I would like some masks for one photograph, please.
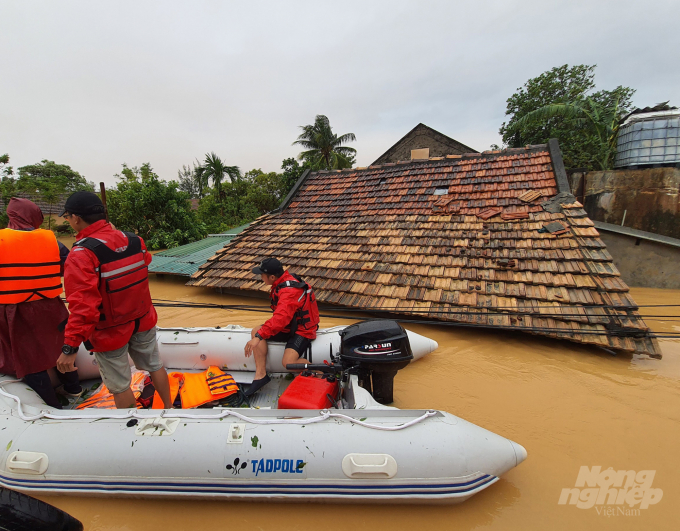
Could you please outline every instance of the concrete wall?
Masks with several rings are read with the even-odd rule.
[[[680,289],[680,248],[626,235],[620,234],[598,229],[601,237],[621,274],[622,280],[630,286],[669,289]]]
[[[676,238],[680,238],[680,204],[679,200],[680,178],[680,169],[673,167],[664,168],[630,169],[582,173],[572,173],[571,178],[572,193],[584,204],[585,209],[592,220],[621,225],[625,215],[625,226],[648,232]]]

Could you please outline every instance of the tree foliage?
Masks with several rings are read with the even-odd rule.
[[[314,124],[301,126],[302,132],[293,144],[306,149],[298,155],[298,159],[305,162],[312,168],[316,170],[321,169],[325,170],[349,168],[353,165],[357,150],[343,145],[357,139],[353,133],[349,133],[338,136],[333,132],[328,118],[323,115],[317,115]]]
[[[202,178],[199,177],[198,173],[201,168],[200,163],[195,162],[192,166],[183,165],[181,170],[178,170],[178,188],[180,191],[188,193],[190,197],[195,199],[203,197],[203,190],[206,186]]]
[[[248,188],[244,200],[244,213],[247,218],[251,216],[258,217],[265,213],[275,210],[279,205],[287,193],[286,184],[281,175],[275,172],[265,173],[260,169],[255,169],[245,174],[244,178],[248,184]]]
[[[58,196],[84,190],[94,191],[94,183],[88,181],[70,166],[56,163],[48,160],[44,160],[39,163],[18,168],[18,176],[17,184],[20,191],[37,196],[49,203]]]
[[[303,161],[302,165],[294,158],[288,158],[283,160],[281,168],[282,169],[281,178],[284,189],[284,193],[283,197],[288,194],[293,187],[297,182],[304,172],[304,171],[308,169],[312,170],[311,165],[308,161]]]
[[[6,208],[9,199],[22,193],[52,205],[63,200],[64,196],[80,190],[94,191],[94,184],[88,181],[70,166],[56,163],[45,159],[39,163],[18,168],[16,176],[14,170],[9,164],[9,155],[5,154],[0,157],[0,195],[5,205],[0,214],[0,226],[4,227],[7,223]],[[51,228],[51,217],[47,216],[46,220],[49,228]]]
[[[504,144],[510,147],[521,147],[525,145],[546,143],[550,138],[557,138],[560,142],[565,164],[569,168],[601,169],[603,161],[611,160],[609,139],[605,142],[600,130],[612,126],[614,117],[619,118],[631,108],[633,89],[620,86],[611,91],[604,90],[593,92],[595,65],[564,65],[545,72],[535,78],[530,79],[507,100],[506,114],[510,118],[499,128]],[[547,112],[546,106],[562,106],[560,111]],[[586,117],[585,110],[597,121],[598,125]],[[524,118],[542,108],[541,113],[533,114],[531,119]],[[578,109],[584,112],[571,112]],[[572,111],[565,111],[568,106]]]
[[[198,220],[195,213],[191,209],[189,194],[178,190],[178,183],[174,181],[164,182],[154,172],[148,162],[139,167],[129,167],[124,163],[116,188],[107,192],[107,204],[110,221],[120,230],[134,231],[145,240],[147,246],[150,250],[179,246],[202,238],[207,235],[205,225]]]
[[[620,110],[617,98],[607,106],[590,97],[570,103],[558,103],[547,105],[529,113],[516,122],[515,128],[519,129],[533,125],[539,125],[555,118],[563,118],[569,120],[576,127],[583,127],[587,133],[593,135],[597,140],[598,144],[594,159],[603,171],[611,168],[616,150],[616,146],[619,127],[624,114]]]
[[[214,187],[219,197],[221,194],[222,181],[226,179],[231,183],[239,181],[241,177],[240,170],[237,166],[231,166],[227,165],[213,152],[206,155],[202,168],[201,177],[207,181],[212,179]]]
[[[13,177],[14,173],[13,169],[9,164],[10,159],[8,154],[4,154],[0,156],[0,199],[2,202],[2,207],[0,210],[0,228],[5,228],[8,223],[8,218],[6,214],[6,206],[10,199],[15,196],[17,192],[16,185],[16,179]]]
[[[209,189],[207,194],[200,202],[198,210],[198,217],[206,226],[209,233],[220,233],[231,228],[245,224],[277,208],[287,192],[282,175],[274,172],[265,173],[257,168],[248,172],[237,181],[223,183],[220,198],[214,188]]]

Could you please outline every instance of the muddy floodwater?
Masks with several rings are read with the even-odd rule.
[[[603,350],[516,333],[479,332],[441,326],[406,325],[411,329],[438,341],[439,350],[399,372],[395,382],[396,407],[445,410],[526,446],[528,459],[485,490],[462,504],[449,506],[385,505],[354,505],[156,501],[103,498],[43,497],[81,520],[88,531],[167,530],[311,530],[480,529],[516,530],[635,529],[679,529],[680,521],[680,340],[661,340],[664,359],[656,360],[627,355],[612,356]],[[562,489],[574,487],[580,466],[599,466],[616,470],[656,470],[652,487],[663,490],[661,502],[628,515],[603,510],[602,505],[587,509],[557,504]],[[266,313],[209,309],[159,308],[159,326],[213,326],[233,323],[251,327],[266,319]],[[263,300],[222,296],[211,290],[186,287],[181,279],[151,279],[152,296],[157,299],[233,304],[263,304]],[[643,315],[664,315],[646,321],[658,333],[680,331],[680,308],[643,308]],[[680,304],[680,291],[631,289],[637,304]],[[321,327],[352,323],[346,319],[322,318]]]

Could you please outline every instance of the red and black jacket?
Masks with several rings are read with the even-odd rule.
[[[263,339],[267,339],[281,332],[291,334],[296,334],[309,339],[315,339],[319,323],[319,317],[318,306],[312,288],[300,277],[286,271],[272,286],[270,292],[271,307],[275,314],[260,329],[258,333]]]
[[[64,282],[70,315],[65,334],[65,343],[74,346],[89,340],[93,349],[100,352],[114,350],[125,345],[136,331],[147,331],[157,324],[157,316],[152,304],[149,290],[147,265],[151,262],[151,256],[147,253],[143,240],[136,235],[115,230],[106,221],[99,221],[80,232],[66,263]]]

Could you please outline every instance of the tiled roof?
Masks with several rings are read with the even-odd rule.
[[[27,199],[35,203],[41,210],[44,215],[59,215],[63,209],[64,204],[69,194],[58,196],[54,203],[48,203],[36,196],[22,192],[15,195],[15,197],[20,198]],[[5,209],[8,202],[9,204],[9,199],[6,200],[0,195],[0,209]]]
[[[481,326],[508,328],[621,350],[660,356],[657,340],[650,333],[591,220],[576,199],[557,186],[563,183],[561,157],[544,146],[437,158],[308,175],[287,208],[279,213],[262,216],[194,274],[189,285],[265,291],[266,287],[249,270],[265,256],[275,256],[312,285],[320,302],[364,309],[372,309]]]

